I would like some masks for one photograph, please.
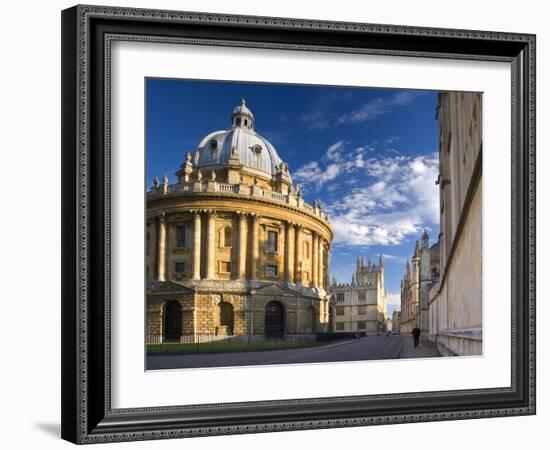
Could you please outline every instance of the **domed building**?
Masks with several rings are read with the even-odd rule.
[[[170,185],[166,175],[161,182],[157,179],[147,194],[147,312],[148,342],[182,341],[193,342],[206,336],[215,339],[247,335],[252,337],[306,335],[328,330],[328,268],[333,231],[319,203],[307,204],[302,197],[299,187],[293,185],[288,166],[271,143],[255,131],[255,118],[244,101],[232,111],[230,129],[209,133],[201,140],[193,153],[187,153],[180,169],[176,173],[179,182]]]

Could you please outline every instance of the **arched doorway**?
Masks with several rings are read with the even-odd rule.
[[[265,335],[269,337],[284,337],[284,309],[282,304],[276,301],[272,301],[266,305],[265,316]]]
[[[179,341],[181,336],[182,330],[182,309],[180,304],[177,300],[173,300],[166,303],[164,307],[164,318],[163,341],[172,341],[176,340]]]
[[[226,302],[221,302],[219,305],[219,320],[221,331],[228,335],[232,335],[233,333],[234,319],[234,315],[233,304]]]
[[[306,333],[313,333],[315,332],[316,324],[316,312],[314,307],[310,305],[307,309],[306,318]]]

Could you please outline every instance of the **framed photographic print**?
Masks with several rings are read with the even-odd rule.
[[[535,414],[535,36],[521,34],[88,6],[76,6],[62,12],[63,291],[62,296],[62,437],[76,443],[87,443]]]

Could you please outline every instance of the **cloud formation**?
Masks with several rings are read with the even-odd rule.
[[[376,98],[361,105],[357,108],[347,113],[339,114],[334,112],[333,104],[342,100],[341,96],[335,94],[324,96],[317,101],[309,112],[302,114],[300,120],[309,128],[313,130],[320,130],[335,126],[362,123],[372,120],[389,113],[393,111],[397,108],[411,104],[419,93],[407,91],[399,91],[386,96]]]
[[[344,114],[339,117],[337,122],[340,124],[353,124],[362,123],[376,118],[382,115],[387,114],[397,107],[410,104],[414,98],[414,94],[410,92],[398,92],[388,97],[378,98],[365,103],[357,109],[349,113]]]
[[[387,296],[387,305],[395,305],[400,306],[401,301],[400,297],[400,293],[388,293]]]
[[[368,156],[372,149],[368,146],[348,149],[345,142],[339,141],[329,147],[320,161],[313,161],[300,168],[294,175],[294,179],[303,186],[305,192],[318,191],[324,188],[330,195],[331,199],[325,206],[335,233],[334,243],[353,246],[388,245],[397,245],[404,241],[409,235],[418,235],[427,224],[436,224],[439,220],[439,194],[435,182],[438,172],[438,159],[436,154],[414,156],[386,156],[387,152],[375,157]],[[355,181],[351,185],[347,182],[351,179]]]

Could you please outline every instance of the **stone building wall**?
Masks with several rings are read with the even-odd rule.
[[[440,282],[437,288],[430,291],[429,305],[430,317],[430,336],[437,344],[442,354],[457,355],[478,355],[482,353],[483,340],[482,335],[482,131],[482,94],[472,93],[450,92],[439,94],[438,117],[440,128],[440,174],[438,180],[440,188],[440,229]]]
[[[332,295],[330,309],[331,329],[335,332],[373,332],[384,331],[386,324],[386,309],[387,295],[384,288],[384,276],[383,261],[381,256],[379,266],[372,265],[369,260],[368,265],[365,260],[358,259],[356,271],[353,275],[351,284],[342,284],[334,283],[331,287]]]

